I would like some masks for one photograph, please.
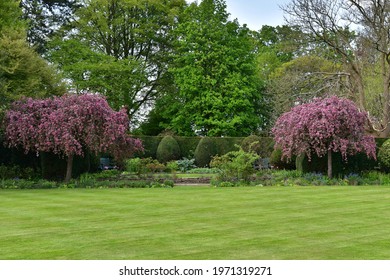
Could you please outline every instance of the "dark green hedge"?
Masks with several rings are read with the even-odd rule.
[[[66,165],[66,160],[60,158],[54,155],[41,153],[39,157],[34,153],[24,154],[23,151],[16,149],[9,149],[3,146],[3,139],[0,139],[0,165],[12,166],[29,167],[42,173],[43,178],[52,179],[59,179],[64,177]],[[349,158],[347,163],[343,162],[340,155],[334,155],[334,174],[353,173],[365,170],[371,170],[378,167],[377,162],[367,158],[361,154]],[[230,151],[237,149],[236,145],[242,145],[246,138],[242,137],[211,137],[215,144],[216,148],[215,154],[222,155]],[[173,136],[179,145],[181,151],[180,158],[186,157],[189,158],[194,158],[194,153],[202,137],[187,137]],[[92,155],[88,155],[84,158],[78,157],[74,159],[74,167],[73,171],[75,176],[87,171],[93,171],[97,169],[99,165],[99,157]],[[156,160],[156,155],[159,143],[164,136],[137,136],[143,143],[145,150],[142,154],[135,155],[141,157],[150,157]],[[327,168],[327,157],[319,158],[314,157],[310,163],[306,158],[301,159],[302,170],[308,172],[321,172],[325,173]],[[273,138],[261,138],[261,146],[265,147],[264,157],[270,157],[273,150]],[[376,141],[378,150],[387,139],[377,137]]]
[[[163,137],[164,136],[137,136],[134,138],[137,138],[141,140],[144,148],[144,150],[142,153],[138,153],[134,156],[139,157],[146,157],[144,158],[150,157],[155,159],[156,157],[158,146]]]
[[[209,137],[214,141],[217,148],[216,153],[219,155],[223,155],[233,150],[237,150],[236,145],[241,146],[246,137]],[[178,143],[181,151],[181,157],[192,158],[194,154],[199,142],[203,137],[189,137],[173,136]],[[142,140],[145,151],[142,153],[135,156],[141,157],[149,157],[156,158],[157,149],[159,144],[163,137],[161,136],[134,136]],[[268,158],[270,156],[273,150],[273,139],[269,137],[261,137],[261,145],[265,146],[265,154]]]
[[[8,148],[4,146],[4,137],[0,130],[0,165],[15,166],[19,166],[23,168],[28,167],[35,169],[41,168],[40,167],[40,161],[36,154],[37,153],[31,153],[25,154],[23,150],[14,148]]]
[[[160,142],[158,146],[157,153],[157,160],[161,163],[166,163],[173,160],[179,160],[181,155],[181,151],[178,143],[175,138],[169,135],[166,135]]]
[[[64,179],[66,168],[67,163],[66,158],[62,158],[57,155],[50,153],[40,153],[40,162],[41,166],[42,178],[52,180],[56,180],[60,181]],[[72,177],[76,178],[83,173],[88,172],[95,172],[98,170],[100,162],[100,157],[93,154],[86,153],[84,157],[75,156],[73,162]]]
[[[174,137],[178,143],[181,151],[181,158],[185,157],[186,158],[193,158],[196,148],[201,138],[202,137],[182,137],[174,136]]]
[[[353,173],[359,173],[365,171],[377,169],[379,168],[378,163],[375,159],[368,158],[363,152],[353,156],[349,156],[347,162],[343,161],[340,153],[333,153],[332,158],[333,163],[332,167],[334,176],[338,176],[347,175]],[[297,169],[306,173],[312,172],[316,172],[326,174],[327,172],[327,156],[322,157],[320,158],[314,154],[310,162],[306,155],[297,157],[296,162]],[[387,139],[383,138],[376,138],[377,152],[378,154],[379,149],[382,145]]]
[[[207,137],[214,142],[215,148],[214,155],[223,155],[231,151],[239,149],[236,146],[248,145],[248,137]],[[173,136],[179,145],[181,153],[180,158],[194,158],[196,150],[200,141],[204,137],[189,137]],[[163,138],[163,136],[134,136],[142,141],[145,151],[134,156],[141,157],[150,157],[156,160],[157,156],[157,151],[159,144]],[[258,147],[259,146],[258,150],[261,151],[261,157],[270,157],[273,150],[274,142],[271,137],[257,137],[257,135],[255,139],[259,141]]]

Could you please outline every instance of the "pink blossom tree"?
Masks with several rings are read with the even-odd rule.
[[[8,147],[22,147],[26,153],[31,151],[40,152],[51,152],[67,158],[67,167],[65,181],[70,181],[72,174],[73,157],[76,155],[83,156],[85,151],[97,153],[102,152],[108,152],[113,155],[116,160],[126,157],[143,148],[140,140],[131,138],[127,133],[129,125],[129,121],[125,110],[118,112],[113,111],[103,97],[86,93],[85,95],[66,95],[59,97],[37,100],[31,98],[15,102],[6,113],[5,122],[5,140]]]
[[[311,154],[315,153],[320,157],[328,155],[328,177],[332,177],[332,152],[340,152],[344,160],[347,160],[348,155],[353,155],[360,152],[364,152],[369,157],[376,158],[376,145],[373,137],[365,134],[365,124],[367,119],[367,115],[359,110],[353,102],[347,99],[339,98],[334,96],[329,98],[319,99],[315,99],[311,102],[306,104],[296,106],[290,111],[282,115],[276,122],[272,130],[275,141],[275,146],[282,149],[283,157],[289,159],[294,155],[306,154],[310,160]]]

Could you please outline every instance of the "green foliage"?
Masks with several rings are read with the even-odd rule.
[[[381,172],[375,171],[363,172],[359,174],[355,173],[350,173],[336,178],[330,178],[321,173],[315,172],[303,173],[296,170],[291,171],[287,170],[265,170],[257,173],[256,179],[253,181],[252,185],[272,186],[358,186],[356,185],[362,186],[377,185],[388,186],[390,183],[390,174],[386,174]]]
[[[214,156],[210,164],[211,167],[219,169],[219,172],[217,180],[221,182],[233,182],[242,181],[249,182],[250,178],[255,172],[254,165],[255,161],[259,159],[259,157],[256,153],[252,152],[246,152],[241,148],[237,151],[232,151],[222,156]]]
[[[195,159],[189,159],[184,157],[183,159],[177,161],[178,166],[180,171],[182,172],[186,172],[196,167],[195,163]]]
[[[162,163],[166,163],[173,160],[178,160],[180,157],[180,148],[176,140],[172,136],[168,135],[161,140],[157,149],[156,157],[158,161]]]
[[[56,182],[44,180],[40,180],[34,181],[23,179],[13,180],[10,179],[6,180],[0,180],[0,189],[53,189],[58,187],[58,183]]]
[[[33,168],[29,167],[24,168],[16,165],[12,166],[7,166],[2,164],[1,166],[0,164],[0,179],[4,180],[5,179],[16,179],[14,178],[22,179],[26,179],[28,180],[39,177],[39,174],[36,173]]]
[[[135,173],[139,176],[144,176],[148,173],[155,173],[164,171],[168,168],[163,164],[161,163],[157,160],[150,157],[146,158],[136,158],[128,159],[126,162],[126,171],[131,173]],[[171,163],[168,169],[174,167]]]
[[[135,155],[139,157],[143,157],[147,158],[149,157],[153,158],[157,158],[156,157],[158,146],[161,141],[163,137],[159,136],[137,136],[136,138],[140,139],[142,142],[144,147],[144,151],[143,152],[139,152]]]
[[[273,142],[272,138],[268,138],[262,137],[255,135],[252,135],[248,136],[242,140],[241,146],[243,150],[247,152],[252,151],[259,155],[261,158],[265,158],[270,157],[271,154],[273,150]]]
[[[203,136],[235,136],[248,135],[259,128],[262,124],[262,105],[261,82],[258,77],[254,52],[255,47],[252,43],[249,28],[241,27],[237,21],[228,21],[229,15],[226,10],[226,3],[222,0],[205,0],[198,4],[192,3],[185,11],[183,17],[175,31],[180,40],[175,41],[176,50],[170,71],[173,75],[179,92],[173,97],[169,95],[169,101],[165,102],[168,106],[160,106],[167,116],[171,116],[170,127],[181,135],[193,136],[195,132]]]
[[[187,158],[191,158],[194,157],[194,153],[198,144],[201,139],[200,137],[191,137],[175,136],[175,138],[179,144],[182,156],[183,157]]]
[[[61,80],[54,67],[50,65],[31,48],[29,47],[24,34],[17,31],[11,30],[0,37],[0,104],[6,105],[23,97],[30,97],[39,98],[62,94],[65,92],[65,88]]]
[[[22,20],[22,10],[19,6],[19,1],[9,0],[2,0],[0,4],[0,105],[0,113],[3,108],[13,101],[17,100],[24,96],[37,98],[57,94],[62,94],[65,90],[60,78],[57,74],[55,68],[51,66],[36,53],[34,49],[30,47],[26,40],[26,31],[27,23]]]
[[[382,169],[387,172],[389,172],[390,170],[390,139],[385,141],[379,150],[378,155],[378,159],[381,169]]]
[[[75,40],[58,41],[53,51],[50,52],[50,60],[60,64],[62,70],[67,78],[71,79],[74,87],[85,90],[104,93],[111,107],[118,110],[124,105],[132,112],[137,109],[138,102],[134,92],[129,92],[129,89],[138,88],[145,84],[145,80],[147,75],[142,63],[130,57],[126,59],[117,59],[108,54],[98,53],[92,50],[81,41],[74,39]],[[56,44],[55,40],[50,44]],[[89,78],[85,78],[87,74]]]
[[[145,171],[154,173],[161,172],[165,170],[165,165],[161,163],[157,160],[150,158],[145,158],[141,160],[142,165],[145,167]]]
[[[216,147],[216,154],[221,155],[223,155],[231,151],[239,150],[238,149],[238,148],[242,142],[243,138],[244,137],[213,137],[212,139],[214,140]]]
[[[142,160],[139,158],[132,158],[127,160],[126,161],[125,165],[126,167],[126,171],[138,174],[139,175],[143,172],[142,169]]]
[[[217,148],[214,139],[207,137],[203,137],[199,142],[194,154],[195,162],[196,166],[201,167],[208,167],[213,156],[217,155]]]
[[[180,148],[181,156],[187,158],[193,158],[197,147],[202,137],[195,136],[191,137],[179,136],[172,136],[178,143]],[[209,137],[215,142],[216,150],[215,154],[225,154],[233,150],[237,150],[237,145],[241,144],[244,138],[242,137]],[[135,137],[139,139],[143,142],[144,151],[136,155],[139,157],[151,157],[156,159],[157,150],[159,144],[163,138],[162,136],[144,136],[140,135]],[[271,149],[267,153],[269,157],[272,150],[270,146],[273,138],[261,138],[261,143]]]
[[[159,96],[174,89],[172,78],[167,69],[170,61],[170,56],[175,38],[172,32],[185,5],[185,0],[154,1],[150,0],[131,1],[123,0],[110,1],[106,0],[93,0],[85,2],[76,12],[77,21],[72,22],[64,36],[53,42],[51,57],[52,61],[59,63],[66,76],[72,80],[74,88],[78,90],[86,90],[98,92],[105,94],[111,106],[116,109],[126,105],[131,116],[139,112],[143,105]]]
[[[14,148],[9,148],[4,146],[3,144],[5,140],[4,136],[1,131],[1,126],[0,128],[0,165],[4,165],[8,167],[17,166],[21,168],[33,168],[36,173],[40,173],[41,166],[40,165],[40,161],[39,157],[37,157],[36,153],[28,153],[26,154],[23,150]]]
[[[74,11],[78,8],[82,6],[82,1],[74,0],[21,0],[19,4],[23,11],[23,17],[28,23],[28,28],[27,37],[30,44],[34,46],[38,53],[43,54],[47,51],[47,43],[62,30],[60,29],[73,20],[74,18]]]
[[[19,5],[18,1],[12,0],[4,0],[0,1],[0,34],[4,34],[5,30],[11,30],[9,29],[21,31],[25,29],[26,28],[26,24],[25,22],[21,20],[22,15],[22,11]]]
[[[171,162],[167,162],[166,165],[166,171],[173,172],[175,172],[179,170],[179,168],[178,161],[169,161]]]

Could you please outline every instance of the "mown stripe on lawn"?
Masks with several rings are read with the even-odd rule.
[[[296,187],[212,188],[134,189],[18,190],[12,191],[0,190],[0,259],[7,259],[389,259],[390,205],[390,187]]]

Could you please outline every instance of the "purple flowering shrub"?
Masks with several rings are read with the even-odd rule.
[[[118,160],[129,156],[135,152],[143,149],[141,141],[127,135],[129,124],[128,117],[124,109],[118,112],[111,109],[105,99],[99,95],[85,94],[83,95],[66,95],[59,97],[37,100],[31,98],[15,102],[6,113],[5,122],[5,134],[7,147],[22,147],[26,153],[31,151],[40,152],[52,152],[67,157],[68,161],[68,172],[72,165],[73,155],[83,156],[85,148],[94,153],[109,152]],[[66,180],[72,175],[67,173]]]
[[[367,119],[367,115],[359,110],[352,101],[334,96],[322,99],[318,98],[309,103],[296,106],[290,111],[282,115],[276,122],[272,130],[275,141],[275,147],[282,149],[283,157],[290,159],[294,155],[299,155],[305,153],[310,160],[311,154],[315,153],[320,157],[327,155],[332,152],[340,152],[344,160],[347,160],[348,155],[353,155],[360,152],[364,152],[369,157],[376,158],[376,145],[373,137],[365,134],[365,123]]]

